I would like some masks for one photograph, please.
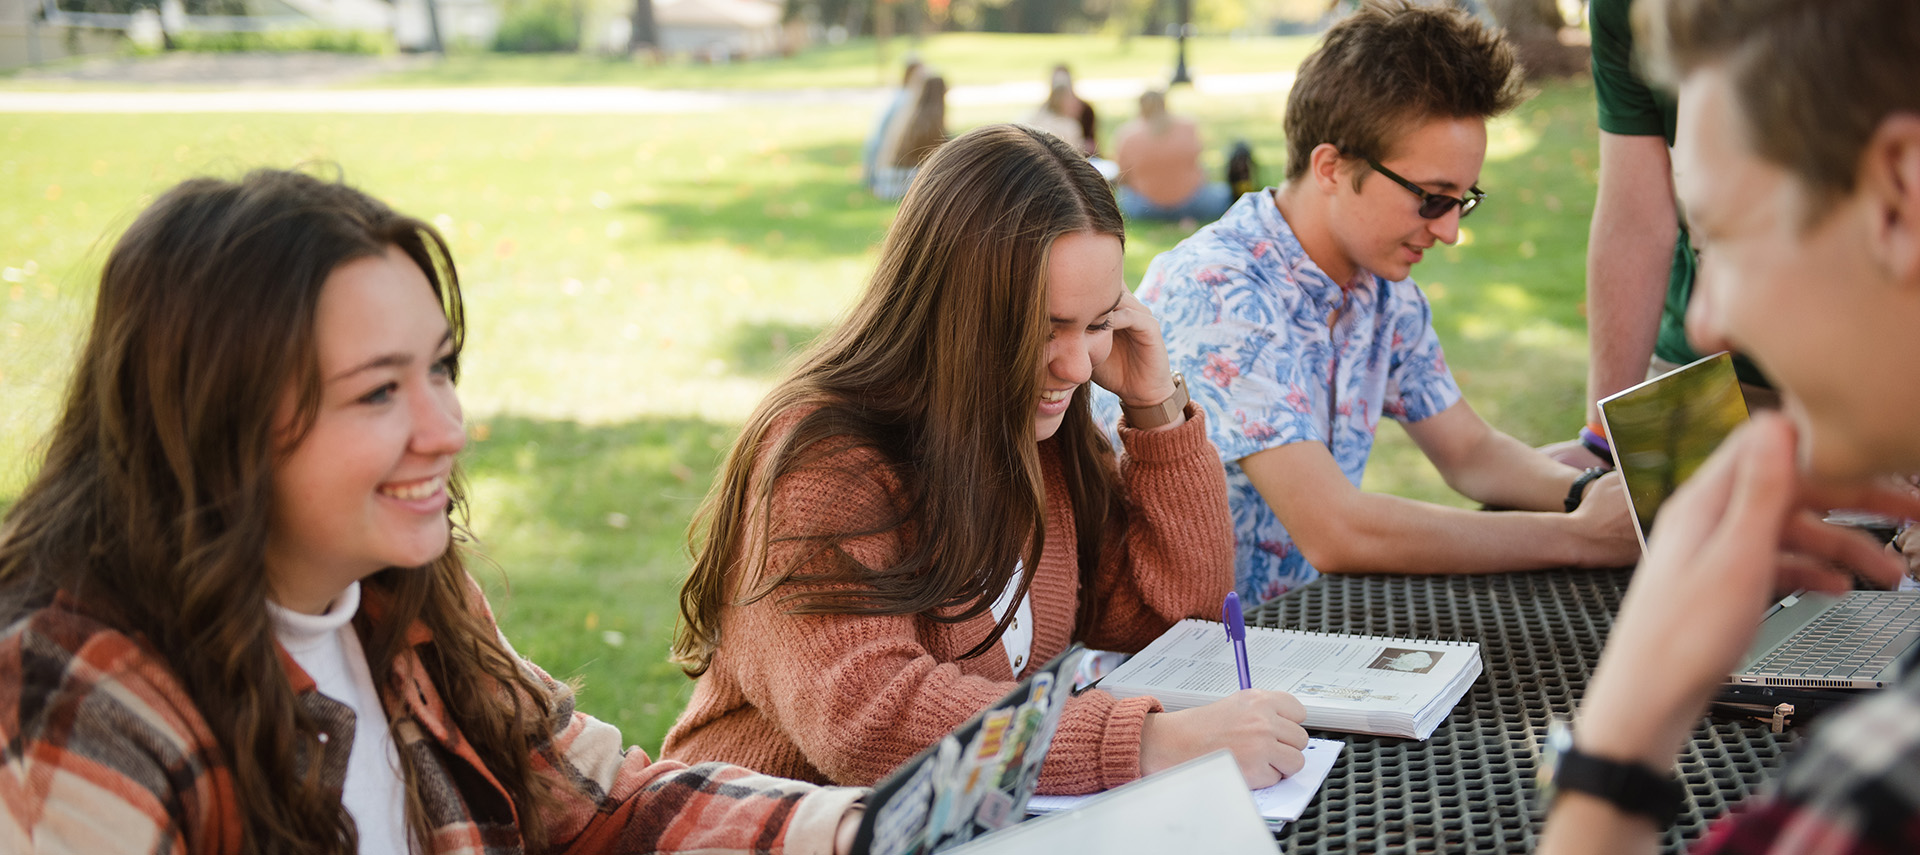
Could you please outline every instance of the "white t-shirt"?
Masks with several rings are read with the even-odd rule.
[[[1000,639],[1015,678],[1019,678],[1030,657],[1033,633],[1030,597],[1021,597],[1013,621]],[[1017,563],[1008,586],[990,608],[996,622],[1005,616],[1011,600],[1016,595],[1023,572],[1023,563]]]
[[[409,851],[405,812],[404,781],[385,713],[371,679],[365,653],[350,623],[360,604],[360,585],[356,581],[320,615],[309,615],[267,603],[279,642],[315,682],[320,693],[351,708],[355,716],[355,730],[341,801],[356,824],[361,855],[406,855]]]

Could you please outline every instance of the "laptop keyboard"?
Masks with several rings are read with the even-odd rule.
[[[1764,676],[1796,676],[1869,679],[1876,675],[1920,636],[1920,598],[1903,592],[1855,592],[1830,608],[1763,659],[1746,669],[1746,673]]]

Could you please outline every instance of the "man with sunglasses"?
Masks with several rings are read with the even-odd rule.
[[[1195,399],[1210,411],[1209,432],[1225,463],[1236,535],[1236,580],[1240,595],[1258,602],[1310,581],[1320,572],[1487,572],[1573,565],[1615,566],[1633,563],[1638,551],[1619,477],[1561,465],[1488,425],[1465,402],[1445,363],[1426,298],[1408,276],[1430,247],[1458,240],[1461,220],[1487,198],[1477,184],[1486,149],[1486,121],[1520,100],[1513,50],[1502,38],[1457,9],[1378,0],[1335,25],[1298,72],[1284,118],[1290,161],[1285,185],[1244,196],[1222,218],[1151,262],[1139,296],[1162,321],[1169,353]],[[1475,501],[1518,511],[1494,514],[1441,506],[1358,489],[1382,414],[1400,422],[1453,488]]]

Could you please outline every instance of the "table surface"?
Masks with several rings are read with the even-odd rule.
[[[1561,570],[1481,576],[1326,576],[1247,615],[1251,625],[1372,635],[1457,639],[1479,642],[1485,671],[1427,741],[1315,731],[1313,735],[1345,740],[1347,747],[1308,812],[1278,835],[1288,854],[1351,852],[1529,852],[1537,845],[1545,814],[1533,784],[1538,751],[1551,717],[1570,718],[1594,667],[1632,571]],[[1666,851],[1680,852],[1733,804],[1751,795],[1774,773],[1797,738],[1792,730],[1777,736],[1759,722],[1703,718],[1678,766],[1688,792],[1687,809],[1664,838]]]

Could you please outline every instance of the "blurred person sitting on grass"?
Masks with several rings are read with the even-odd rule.
[[[445,242],[432,228],[346,186],[297,173],[259,170],[236,182],[195,178],[166,192],[135,220],[105,261],[93,320],[42,467],[0,527],[0,852],[437,853],[740,851],[834,852],[849,849],[862,792],[777,779],[736,767],[653,762],[611,727],[575,710],[573,692],[512,651],[466,566],[463,487],[456,460],[466,440],[455,384],[465,333],[460,287]]]
[[[1224,216],[1150,262],[1139,295],[1161,320],[1171,359],[1211,415],[1209,433],[1226,467],[1236,532],[1237,585],[1241,596],[1258,603],[1311,581],[1321,572],[1482,573],[1570,566],[1607,567],[1630,564],[1639,553],[1620,476],[1566,467],[1489,425],[1466,403],[1442,353],[1427,298],[1409,275],[1428,249],[1459,240],[1462,219],[1486,196],[1478,187],[1487,144],[1486,121],[1518,103],[1520,82],[1513,49],[1501,36],[1459,9],[1393,0],[1370,0],[1333,27],[1301,66],[1284,114],[1289,160],[1285,185],[1241,197]],[[1359,489],[1382,416],[1398,421],[1451,487],[1472,500],[1512,512],[1468,511]]]
[[[880,164],[880,150],[897,117],[905,113],[918,94],[925,67],[917,55],[909,54],[904,60],[901,84],[888,92],[881,110],[863,146],[862,155],[862,182],[870,191],[874,189],[877,170]]]
[[[1123,224],[1110,189],[1084,156],[1056,137],[1024,126],[997,125],[972,131],[940,147],[900,206],[867,287],[844,321],[812,347],[752,414],[729,453],[693,531],[694,565],[683,589],[674,656],[698,680],[688,707],[665,738],[664,755],[689,761],[724,760],[815,782],[872,783],[996,700],[1073,643],[1135,652],[1182,618],[1217,617],[1231,582],[1231,538],[1222,473],[1204,422],[1169,369],[1158,326],[1122,281]],[[1203,707],[1166,714],[1152,698],[1119,699],[1094,689],[1068,701],[1038,786],[1045,793],[1083,793],[1106,789],[1224,747],[1232,750],[1249,784],[1271,784],[1303,766],[1302,706],[1286,693],[1248,690]],[[1097,382],[1127,405],[1120,458],[1089,416],[1088,393]]]
[[[1056,73],[1047,98],[1019,123],[1050,133],[1061,139],[1082,156],[1091,156],[1095,150],[1080,117],[1080,110],[1085,106],[1074,93],[1069,80]]]
[[[1132,220],[1182,221],[1184,228],[1217,219],[1233,201],[1229,185],[1223,181],[1208,181],[1199,162],[1203,144],[1195,121],[1169,113],[1165,103],[1166,92],[1150,89],[1139,96],[1140,116],[1123,125],[1116,134],[1115,157],[1119,172],[1118,198],[1123,215]]]
[[[946,85],[943,76],[929,72],[920,77],[910,107],[894,119],[880,148],[878,164],[871,187],[877,198],[892,200],[903,197],[925,160],[947,139],[945,120]]]
[[[1081,138],[1085,141],[1080,150],[1089,157],[1099,157],[1100,152],[1097,114],[1094,107],[1079,96],[1074,87],[1072,72],[1066,63],[1057,63],[1051,71],[1050,87],[1065,87],[1067,96],[1062,114],[1071,118],[1079,125]]]
[[[1920,387],[1910,379],[1920,353],[1920,127],[1920,5],[1907,0],[1641,0],[1636,31],[1679,96],[1674,183],[1704,258],[1688,310],[1689,333],[1706,351],[1735,348],[1751,357],[1783,397],[1780,413],[1760,413],[1719,448],[1666,505],[1582,700],[1543,838],[1542,853],[1652,853],[1685,801],[1685,785],[1673,775],[1676,754],[1703,725],[1702,713],[1751,645],[1765,610],[1779,597],[1800,587],[1843,592],[1855,581],[1831,562],[1854,568],[1883,586],[1898,579],[1902,562],[1862,535],[1818,521],[1828,508],[1850,508],[1920,519],[1920,504],[1903,490],[1878,486],[1885,474],[1920,471]],[[1691,851],[1705,855],[1920,852],[1920,665],[1911,654],[1892,684],[1824,716],[1766,793],[1734,807]]]

